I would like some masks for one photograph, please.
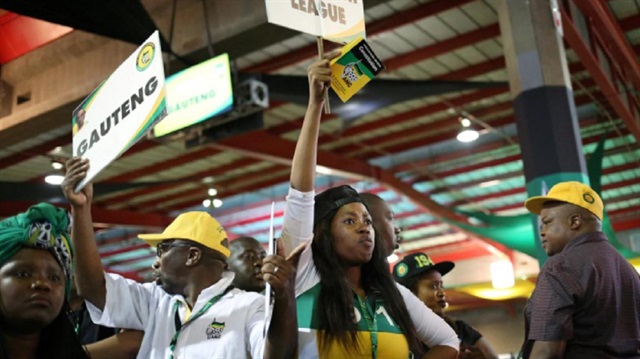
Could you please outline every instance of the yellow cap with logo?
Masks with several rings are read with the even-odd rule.
[[[561,182],[553,186],[549,191],[546,196],[535,196],[530,198],[525,201],[525,207],[531,212],[539,215],[545,202],[556,201],[569,203],[585,209],[592,213],[602,220],[604,208],[603,203],[599,195],[590,187],[582,183],[575,181],[569,181],[567,182]]]
[[[137,236],[153,247],[159,243],[166,240],[175,239],[180,239],[193,241],[213,250],[220,252],[224,257],[228,257],[230,253],[228,246],[228,238],[225,230],[216,219],[206,212],[187,212],[180,215],[160,234],[141,234]]]

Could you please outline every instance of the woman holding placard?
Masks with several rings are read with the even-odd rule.
[[[369,213],[355,190],[348,186],[332,188],[314,197],[314,186],[317,146],[324,90],[329,87],[331,79],[329,61],[340,53],[333,52],[311,65],[308,71],[310,94],[309,104],[294,155],[291,174],[291,188],[288,195],[281,238],[287,253],[299,244],[310,241],[311,245],[303,252],[297,270],[296,287],[299,333],[299,358],[332,358],[339,357],[396,358],[423,357],[421,341],[433,349],[424,358],[455,358],[459,344],[454,331],[405,288],[397,285],[391,277],[382,244],[376,241]]]

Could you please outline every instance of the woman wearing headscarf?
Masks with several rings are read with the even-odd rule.
[[[288,195],[281,237],[287,253],[302,242],[312,242],[302,254],[297,270],[296,289],[298,314],[300,358],[396,358],[423,357],[421,341],[433,349],[423,358],[455,358],[459,344],[454,332],[444,321],[425,306],[407,289],[396,285],[391,276],[382,243],[376,240],[369,213],[355,190],[348,186],[332,188],[314,197],[314,186],[318,135],[324,92],[331,82],[329,60],[339,55],[334,52],[309,67],[310,100],[294,155],[291,173],[291,188]]]
[[[69,239],[70,221],[66,211],[45,203],[41,203],[30,208],[25,212],[5,219],[0,222],[0,359],[17,358],[88,358],[77,337],[72,324],[67,314],[69,309],[66,297],[69,292],[73,250]]]

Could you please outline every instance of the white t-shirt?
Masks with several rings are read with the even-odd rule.
[[[263,329],[264,325],[264,297],[256,293],[247,292],[237,289],[232,289],[223,296],[201,316],[182,328],[174,351],[174,358],[262,358],[264,347]],[[104,311],[100,310],[87,301],[87,306],[93,321],[98,324],[111,327],[144,330],[144,336],[137,358],[169,358],[171,353],[169,347],[172,338],[176,332],[175,313],[175,303],[178,302],[178,311],[180,322],[184,324],[187,319],[188,311],[184,297],[180,295],[169,295],[160,287],[152,283],[141,284],[111,273],[105,273],[107,293]],[[222,278],[216,283],[201,292],[191,313],[194,316],[213,297],[224,292],[232,282],[235,275],[231,272],[224,272]]]
[[[310,313],[315,307],[320,281],[313,259],[312,247],[309,245],[302,253],[297,269],[296,288],[299,334],[299,348],[300,358],[320,358],[317,346],[317,322]],[[450,326],[430,309],[411,292],[400,284],[396,284],[403,298],[420,340],[430,347],[439,346],[449,346],[457,350],[459,349],[459,340],[456,334]],[[281,237],[287,254],[299,244],[313,240],[313,224],[314,192],[301,192],[290,188],[285,210]],[[408,350],[406,340],[398,327],[389,316],[384,308],[384,304],[380,300],[373,311],[377,317],[379,329],[378,340],[378,358],[393,357]],[[359,308],[354,305],[355,316],[358,320],[358,327],[359,337],[367,353],[359,353],[364,357],[371,357],[370,342],[369,336]]]

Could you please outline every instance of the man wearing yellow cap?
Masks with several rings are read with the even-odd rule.
[[[156,283],[140,284],[117,275],[104,273],[95,241],[91,216],[92,187],[90,183],[79,192],[74,194],[73,188],[87,173],[89,162],[78,157],[67,161],[67,173],[62,185],[64,193],[72,206],[73,222],[72,241],[76,247],[76,281],[79,294],[86,299],[93,320],[98,324],[145,331],[137,358],[289,358],[294,356],[297,344],[297,328],[295,298],[293,288],[295,265],[280,257],[272,256],[265,258],[262,270],[264,280],[273,287],[275,299],[271,322],[265,339],[265,314],[264,297],[256,293],[245,292],[231,286],[235,275],[228,270],[226,261],[229,254],[227,234],[219,223],[206,212],[190,212],[179,215],[161,234],[148,234],[138,236],[157,249],[158,257],[153,266]]]
[[[603,214],[603,202],[596,192],[588,186],[578,182],[561,182],[551,188],[547,195],[529,198],[524,204],[530,212],[540,215],[540,235],[543,248],[550,257],[541,270],[534,291],[525,308],[525,341],[522,348],[523,358],[640,358],[640,277],[630,263],[624,259],[610,243],[601,229]]]

